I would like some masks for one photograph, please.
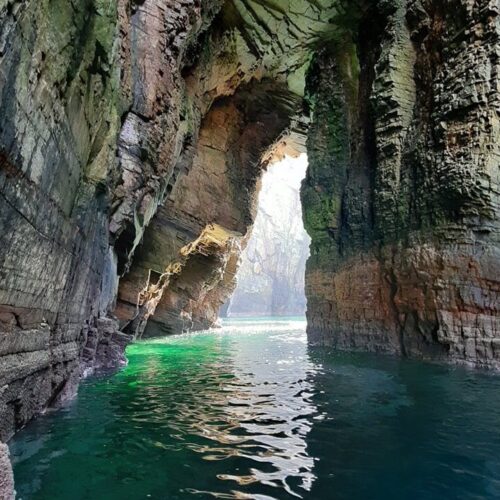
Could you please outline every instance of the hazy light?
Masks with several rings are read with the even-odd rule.
[[[305,263],[309,254],[310,239],[303,227],[300,193],[301,180],[305,177],[307,166],[307,155],[302,155],[297,158],[288,157],[269,166],[263,176],[257,215],[251,236],[242,257],[242,262],[238,276],[238,286],[233,296],[229,312],[229,316],[240,315],[303,315],[305,311],[304,282]]]

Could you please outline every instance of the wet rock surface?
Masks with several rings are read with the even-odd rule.
[[[498,200],[499,163],[497,114],[499,25],[498,6],[491,2],[454,2],[451,10],[429,2],[402,4],[389,14],[387,29],[375,34],[379,44],[360,50],[360,77],[354,79],[343,61],[328,51],[319,56],[309,82],[311,102],[316,114],[309,133],[310,171],[303,193],[306,223],[314,241],[306,279],[309,302],[309,334],[312,341],[345,349],[366,349],[499,368],[500,362],[498,343],[500,298],[498,276],[500,266]]]
[[[0,100],[2,112],[0,120],[0,439],[8,439],[14,431],[47,406],[74,393],[82,370],[88,331],[97,327],[98,318],[108,316],[114,297],[113,282],[116,271],[108,244],[108,203],[105,180],[113,173],[116,137],[120,124],[117,105],[119,82],[117,41],[118,31],[116,6],[114,2],[12,2],[0,1]]]
[[[306,279],[310,340],[348,349],[367,349],[499,367],[499,104],[498,6],[495,2],[455,0],[449,6],[437,1],[294,1],[86,0],[81,2],[0,0],[0,439],[5,440],[40,411],[73,395],[81,377],[95,369],[121,365],[126,344],[141,335],[160,335],[213,325],[219,308],[234,289],[239,257],[254,221],[261,174],[266,164],[287,152],[308,152],[310,167],[302,194],[305,223],[313,241]]]

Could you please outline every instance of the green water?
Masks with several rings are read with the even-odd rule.
[[[43,416],[19,433],[11,445],[18,493],[21,499],[258,499],[456,499],[500,499],[500,376],[377,356],[335,354],[322,349],[307,348],[303,320],[239,320],[226,323],[222,331],[150,341],[134,345],[128,349],[129,365],[116,375],[85,380],[76,399],[63,409]]]

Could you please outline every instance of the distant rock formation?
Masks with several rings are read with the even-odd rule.
[[[249,241],[242,255],[242,260],[238,273],[238,284],[234,293],[229,302],[225,316],[288,316],[305,315],[306,303],[304,288],[305,265],[309,254],[310,239],[303,226],[300,193],[301,182],[306,173],[307,161],[304,155],[297,159],[288,158],[276,164],[271,165],[263,177],[263,184],[259,197],[259,207]]]

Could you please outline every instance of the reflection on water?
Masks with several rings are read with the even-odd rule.
[[[114,376],[85,381],[78,398],[66,408],[37,420],[17,436],[11,447],[14,457],[17,488],[23,499],[119,499],[160,498],[285,499],[500,498],[500,377],[383,357],[338,355],[319,349],[307,349],[303,320],[231,320],[220,331],[148,341],[128,348],[129,366]]]

